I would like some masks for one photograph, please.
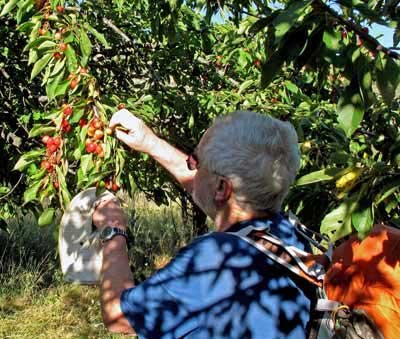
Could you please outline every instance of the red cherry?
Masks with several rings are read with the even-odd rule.
[[[61,143],[61,138],[59,137],[55,137],[53,141],[54,144],[57,148],[60,147]]]
[[[114,182],[112,185],[111,189],[114,191],[117,191],[119,188],[119,186]]]
[[[96,146],[97,148],[96,144],[92,143],[90,143],[86,145],[86,151],[89,153],[94,153],[96,150]]]
[[[72,128],[71,125],[68,125],[64,127],[64,131],[67,133],[69,133],[70,132]]]
[[[73,78],[71,81],[70,85],[70,89],[72,90],[76,88],[79,82],[80,81],[76,78]]]
[[[54,143],[50,143],[52,144],[49,144],[47,148],[48,148],[49,152],[52,153],[56,152],[58,148]]]
[[[258,68],[261,66],[261,61],[257,59],[258,60],[254,60],[253,64]]]
[[[85,119],[80,119],[79,122],[79,124],[81,128],[85,126],[87,124],[87,120]]]
[[[49,167],[50,166],[51,166],[50,162],[46,160],[43,160],[41,163],[41,168],[43,168],[47,170]]]
[[[73,108],[71,106],[67,105],[64,109],[63,111],[65,116],[70,116],[72,114],[73,110]]]
[[[54,181],[53,184],[54,187],[57,191],[59,189],[59,185],[58,181]]]
[[[55,52],[53,55],[54,58],[56,59],[60,59],[62,56],[59,52]]]
[[[103,149],[101,145],[99,143],[98,145],[97,143],[96,148],[94,152],[95,153],[99,155],[99,154],[103,153]]]
[[[59,4],[56,8],[56,9],[59,13],[63,13],[64,11],[64,7],[60,5]]]
[[[110,189],[112,185],[111,186],[111,181],[109,180],[105,180],[105,187],[108,189]]]

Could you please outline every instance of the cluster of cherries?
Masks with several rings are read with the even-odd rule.
[[[112,130],[109,128],[104,129],[104,125],[102,121],[98,117],[94,117],[90,122],[87,131],[88,138],[86,139],[85,144],[86,152],[95,154],[100,158],[104,157],[104,150],[101,142],[102,142],[105,133],[109,135],[112,135]],[[88,123],[82,118],[79,123],[82,128],[84,126]]]

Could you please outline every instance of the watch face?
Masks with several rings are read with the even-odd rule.
[[[113,233],[113,229],[110,227],[106,227],[106,229],[105,227],[101,233],[101,237],[100,235],[101,240],[105,240],[109,239],[110,235],[111,237]]]

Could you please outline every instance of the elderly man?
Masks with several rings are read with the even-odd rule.
[[[217,119],[201,139],[193,154],[188,156],[158,137],[139,119],[125,109],[115,113],[110,122],[111,129],[121,125],[124,129],[116,129],[116,136],[133,150],[147,153],[165,167],[192,196],[194,200],[215,223],[216,231],[197,238],[181,250],[171,262],[139,285],[134,286],[128,262],[125,237],[119,232],[108,232],[104,244],[101,290],[103,321],[111,332],[135,333],[142,338],[303,338],[309,315],[309,301],[280,268],[255,247],[231,233],[250,225],[264,225],[268,223],[272,233],[290,245],[304,249],[304,244],[286,218],[280,213],[281,205],[295,176],[299,163],[296,132],[291,124],[263,115],[246,111],[239,111]],[[93,216],[94,223],[100,230],[111,227],[126,230],[127,222],[116,200],[100,202]]]

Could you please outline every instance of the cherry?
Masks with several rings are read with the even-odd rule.
[[[113,134],[113,130],[111,128],[107,128],[106,127],[105,132],[107,135],[112,135]]]
[[[45,144],[47,144],[49,141],[50,137],[47,135],[46,135],[42,137],[41,141]]]
[[[54,143],[49,143],[51,144],[48,144],[47,148],[50,153],[52,153],[56,152],[58,148]]]
[[[62,33],[60,32],[56,32],[54,36],[54,37],[56,40],[60,40],[62,37]]]
[[[96,145],[95,153],[100,156],[102,154],[104,157],[103,149],[101,145],[99,144]]]
[[[61,138],[59,137],[55,137],[53,140],[53,144],[58,148],[60,147],[61,143]]]
[[[40,36],[45,35],[47,32],[48,31],[42,28],[39,28],[38,33]]]
[[[87,134],[91,137],[93,137],[95,133],[96,129],[92,126],[89,126],[87,132]]]
[[[73,110],[73,108],[69,105],[67,105],[64,109],[63,111],[65,116],[70,116],[72,114]]]
[[[57,190],[59,189],[59,184],[57,180],[56,179],[53,183],[54,188]]]
[[[81,67],[79,71],[81,75],[82,74],[87,74],[88,73],[88,69],[84,67]]]
[[[117,191],[119,189],[119,185],[118,187],[117,183],[114,182],[112,185],[111,189],[114,191]]]
[[[55,52],[53,55],[54,58],[56,59],[60,59],[62,56],[59,52]]]
[[[90,143],[86,145],[86,151],[89,153],[94,153],[96,150],[97,145],[93,143]]]
[[[105,180],[105,186],[108,190],[109,189],[112,187],[111,181],[109,180]]]
[[[63,13],[64,11],[64,7],[60,5],[59,4],[56,8],[56,9],[59,13]]]
[[[87,120],[82,118],[82,119],[79,120],[79,124],[81,128],[85,126],[87,124]]]
[[[104,132],[101,130],[97,129],[94,134],[94,138],[97,140],[101,140],[104,136]]]
[[[119,103],[117,107],[119,108],[117,109],[121,109],[120,110],[125,108],[126,107],[124,103]]]
[[[256,60],[255,59],[253,63],[258,69],[261,65],[261,61],[257,59]]]
[[[41,168],[43,168],[47,170],[51,165],[49,161],[45,160],[44,159],[41,163]]]
[[[70,89],[73,90],[76,88],[79,82],[80,81],[76,78],[73,78],[71,81],[70,85]]]
[[[68,47],[69,46],[65,43],[60,43],[59,45],[59,49],[64,52]]]

